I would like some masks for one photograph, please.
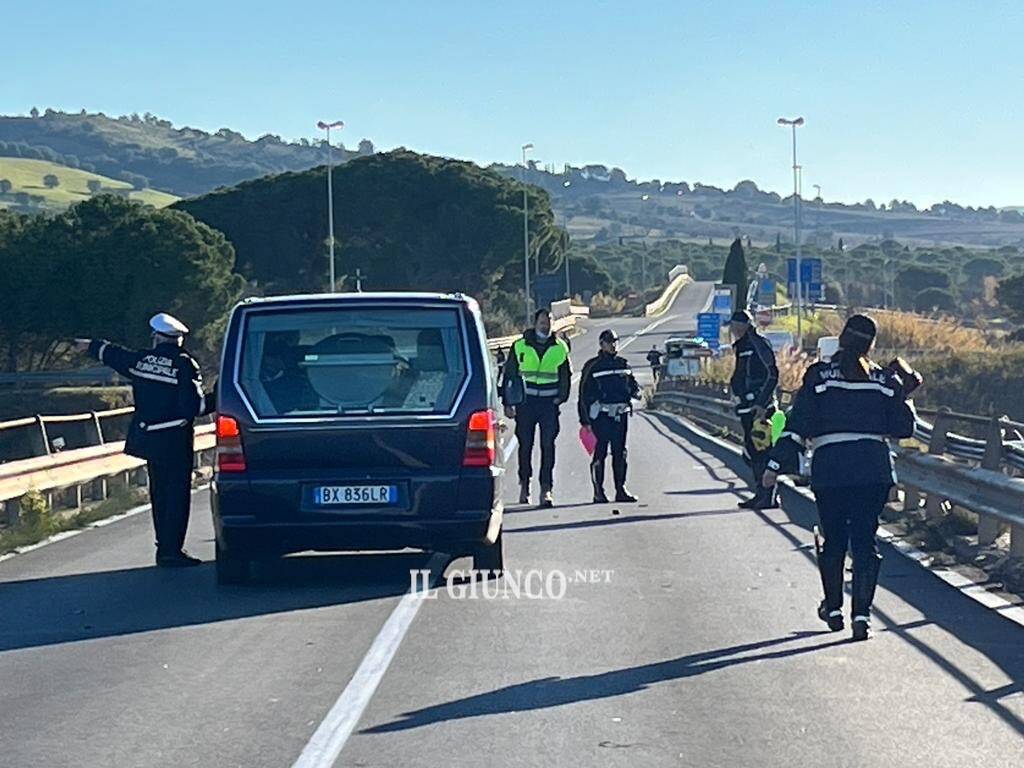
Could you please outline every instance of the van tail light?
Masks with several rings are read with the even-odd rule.
[[[490,467],[495,464],[496,456],[496,442],[497,414],[492,410],[484,410],[473,413],[470,417],[463,463],[463,467]]]
[[[240,428],[237,420],[229,416],[219,415],[216,422],[216,431],[217,445],[216,450],[218,471],[222,473],[237,473],[246,471],[246,462],[242,444]]]

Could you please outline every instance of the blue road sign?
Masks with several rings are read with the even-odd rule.
[[[706,341],[711,349],[718,350],[720,346],[721,315],[713,312],[698,313],[697,318],[697,335]]]
[[[822,269],[822,261],[818,258],[806,258],[801,260],[801,281],[805,300],[820,300],[823,296]],[[787,259],[787,272],[788,292],[790,297],[794,298],[797,293],[796,259]]]
[[[776,297],[776,282],[771,279],[765,278],[758,281],[758,288],[756,300],[759,305],[770,307],[775,305]]]

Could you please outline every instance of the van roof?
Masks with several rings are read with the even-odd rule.
[[[460,293],[394,292],[333,293],[299,294],[245,298],[239,306],[284,306],[300,303],[304,304],[315,303],[331,304],[348,303],[368,303],[385,301],[391,303],[435,303],[440,302],[472,305],[477,304],[473,298]]]

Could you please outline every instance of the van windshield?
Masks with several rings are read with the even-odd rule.
[[[457,309],[422,307],[380,308],[353,307],[310,311],[287,309],[248,312],[244,322],[239,384],[259,418],[400,413],[442,414],[450,412],[468,374],[459,315]]]

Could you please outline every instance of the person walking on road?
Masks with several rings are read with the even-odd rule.
[[[663,354],[655,344],[651,349],[646,358],[652,369],[652,376],[654,385],[657,386],[662,373],[663,363]]]
[[[156,539],[156,563],[158,567],[177,568],[200,565],[201,561],[187,554],[183,548],[190,512],[193,459],[194,419],[213,411],[214,399],[204,394],[199,364],[182,348],[188,328],[169,314],[159,313],[150,320],[153,342],[152,349],[136,351],[103,340],[75,339],[77,350],[87,353],[131,381],[135,408],[125,444],[125,454],[147,460],[152,516]]]
[[[921,377],[899,359],[883,369],[869,359],[876,333],[875,321],[864,315],[851,315],[840,337],[840,349],[829,361],[813,364],[807,372],[788,417],[786,430],[771,452],[762,481],[765,488],[775,484],[778,473],[795,474],[806,440],[813,449],[811,482],[825,539],[818,561],[824,593],[817,615],[834,631],[843,630],[843,570],[848,545],[853,558],[852,613],[853,640],[866,640],[870,635],[870,614],[881,561],[875,538],[879,517],[896,479],[888,439],[911,437],[916,418],[909,396],[921,382]]]
[[[761,483],[770,442],[766,445],[760,436],[765,434],[765,422],[775,411],[775,392],[779,376],[773,350],[768,341],[756,331],[750,313],[739,309],[730,318],[730,329],[734,339],[735,367],[730,384],[732,393],[737,398],[736,413],[741,418],[745,451],[752,470],[754,496],[738,505],[747,509],[767,509],[776,506],[774,486],[765,488]]]
[[[618,336],[614,330],[606,329],[599,335],[599,354],[587,362],[582,371],[578,402],[578,412],[581,425],[591,427],[597,440],[590,468],[595,503],[608,503],[604,488],[605,461],[610,446],[612,454],[613,477],[616,491],[615,501],[621,503],[634,503],[638,500],[626,489],[628,420],[632,410],[632,401],[641,399],[641,391],[626,359],[618,355]]]
[[[532,458],[536,433],[539,428],[541,459],[540,471],[541,507],[553,507],[553,479],[555,459],[555,442],[560,430],[560,407],[569,399],[572,373],[568,345],[552,333],[550,311],[541,308],[534,316],[534,328],[525,331],[522,338],[516,341],[505,364],[502,393],[506,417],[515,419],[518,444],[518,472],[520,483],[520,504],[529,504],[533,471]]]

